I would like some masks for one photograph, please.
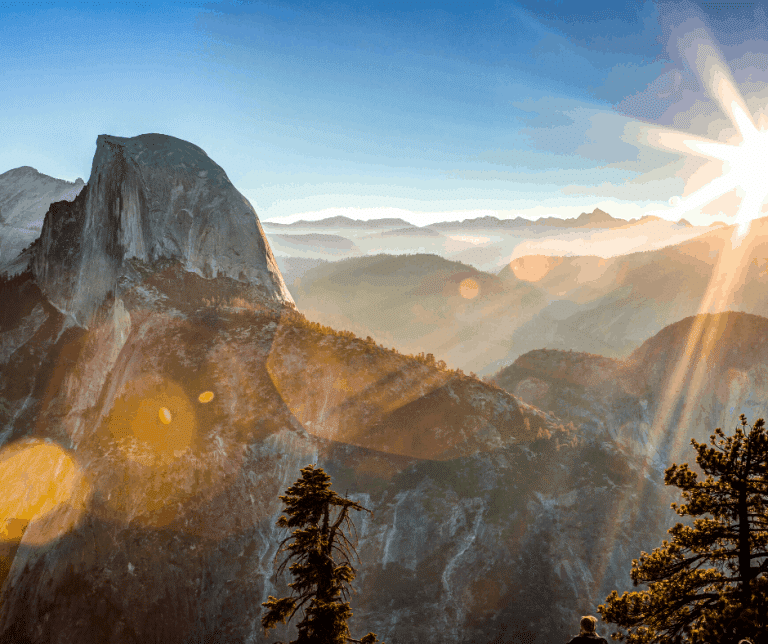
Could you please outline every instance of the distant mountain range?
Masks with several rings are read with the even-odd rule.
[[[374,219],[365,221],[352,219],[344,216],[335,216],[329,218],[313,221],[300,220],[289,224],[284,224],[266,221],[262,224],[278,227],[287,227],[304,228],[308,227],[329,228],[337,228],[341,227],[356,228],[362,228],[409,227],[413,225],[408,222],[399,218],[388,218]]]
[[[298,283],[289,282],[298,308],[320,323],[351,330],[407,352],[426,351],[442,357],[452,366],[490,375],[528,351],[544,347],[583,351],[624,359],[645,340],[666,326],[699,312],[722,255],[730,246],[731,227],[714,226],[704,234],[667,247],[611,257],[529,254],[513,260],[495,275],[477,270],[468,265],[428,254],[363,256],[306,268]],[[754,259],[730,270],[739,280],[720,310],[727,309],[768,316],[768,236],[768,218],[753,221],[752,234],[747,240],[749,257]],[[478,285],[478,294],[472,298],[461,297],[459,285],[467,277]]]
[[[530,220],[519,216],[512,219],[502,219],[492,216],[481,217],[459,221],[447,221],[431,224],[423,228],[439,230],[473,229],[514,229],[535,227],[540,228],[614,228],[662,220],[661,218],[648,215],[640,218],[626,220],[614,217],[596,207],[591,213],[582,213],[576,218],[564,219],[553,217],[544,217],[537,220]],[[405,230],[412,230],[421,228],[399,218],[386,218],[363,221],[341,216],[336,216],[319,220],[311,221],[302,220],[289,224],[283,224],[275,222],[263,222],[266,226],[304,228],[405,228]],[[690,227],[690,223],[683,218],[677,222],[677,226]]]

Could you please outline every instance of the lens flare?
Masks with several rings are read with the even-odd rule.
[[[76,463],[66,451],[57,445],[34,441],[10,446],[0,451],[0,543],[19,543],[23,535],[27,543],[40,545],[58,537],[71,529],[79,519],[87,503],[88,488]]]
[[[411,446],[402,447],[398,442],[405,436],[394,436],[386,431],[372,431],[371,419],[393,417],[403,408],[445,385],[452,375],[445,370],[414,370],[412,359],[386,353],[375,369],[357,368],[356,359],[368,360],[373,349],[360,341],[350,341],[350,351],[358,354],[358,358],[340,358],[339,349],[327,342],[328,337],[297,325],[291,316],[286,315],[276,330],[266,365],[267,372],[282,401],[308,433],[321,438],[340,441],[384,452],[411,455]]]
[[[478,295],[479,291],[479,286],[475,280],[470,278],[466,278],[462,280],[459,286],[459,292],[462,297],[466,299],[472,299]]]
[[[768,194],[768,186],[765,182],[765,173],[768,166],[768,131],[764,128],[768,122],[763,114],[759,115],[757,127],[744,99],[733,81],[727,65],[712,43],[700,43],[685,52],[691,66],[697,69],[707,91],[733,123],[738,133],[726,142],[708,139],[687,133],[664,128],[651,128],[647,134],[647,142],[657,148],[706,158],[712,161],[694,174],[688,181],[688,189],[704,179],[704,184],[680,199],[673,197],[670,201],[671,209],[661,213],[667,217],[677,218],[709,204],[733,190],[742,199],[735,216],[737,241],[748,232],[751,221],[762,216],[762,205]]]
[[[148,377],[130,383],[116,400],[107,420],[107,426],[112,437],[118,441],[125,440],[137,440],[157,455],[164,454],[170,457],[175,453],[184,451],[194,443],[198,434],[198,426],[195,408],[179,384],[172,381],[165,381],[158,377]],[[132,458],[132,451],[124,451],[125,456]]]
[[[209,391],[208,391],[201,393],[198,398],[199,402],[203,403],[207,403],[211,401],[214,397],[214,396],[213,392]]]

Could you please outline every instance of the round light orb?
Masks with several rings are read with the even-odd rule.
[[[170,424],[172,420],[172,416],[170,410],[165,407],[160,408],[158,413],[160,421],[164,424]]]
[[[459,288],[459,292],[462,297],[466,299],[471,299],[478,295],[479,287],[476,281],[470,278],[466,278],[460,283]]]

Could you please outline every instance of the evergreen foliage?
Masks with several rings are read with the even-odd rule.
[[[379,641],[374,633],[369,633],[360,640],[350,639],[347,621],[352,615],[347,599],[347,587],[357,574],[349,561],[352,551],[357,555],[354,545],[343,530],[344,526],[355,529],[349,518],[349,510],[372,511],[331,491],[331,478],[322,468],[309,465],[301,469],[301,477],[280,498],[283,502],[285,515],[279,516],[276,526],[293,529],[292,534],[281,542],[277,555],[288,553],[276,572],[281,575],[289,561],[294,560],[289,569],[295,581],[288,584],[293,591],[291,596],[278,599],[271,595],[263,605],[267,610],[261,621],[266,632],[280,623],[287,623],[301,607],[304,617],[297,625],[299,638],[290,644],[344,644],[348,641],[372,644]]]
[[[635,644],[655,642],[736,644],[743,637],[762,642],[768,633],[768,460],[768,435],[762,418],[749,428],[744,414],[733,436],[726,436],[719,427],[708,443],[691,442],[697,453],[696,461],[706,476],[703,482],[687,463],[671,465],[665,472],[665,483],[680,488],[685,503],[671,506],[681,516],[695,517],[691,525],[677,524],[669,530],[671,541],[666,540],[650,554],[643,552],[639,560],[633,560],[631,576],[635,585],[647,584],[647,590],[623,593],[621,598],[615,590],[598,609],[604,619],[628,631],[614,634],[612,638]]]

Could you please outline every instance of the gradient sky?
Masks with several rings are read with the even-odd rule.
[[[200,145],[253,204],[261,219],[287,222],[343,214],[360,219],[397,215],[418,224],[492,214],[501,217],[575,216],[598,207],[624,219],[664,210],[700,164],[690,158],[645,145],[642,127],[657,123],[724,141],[733,126],[707,94],[684,52],[693,37],[715,42],[754,115],[768,104],[768,12],[760,3],[688,2],[644,2],[637,0],[525,0],[518,2],[280,2],[17,2],[0,2],[0,173],[25,164],[58,178],[87,180],[98,134],[129,136],[159,131]],[[732,214],[728,198],[687,216],[692,223],[707,224]]]

